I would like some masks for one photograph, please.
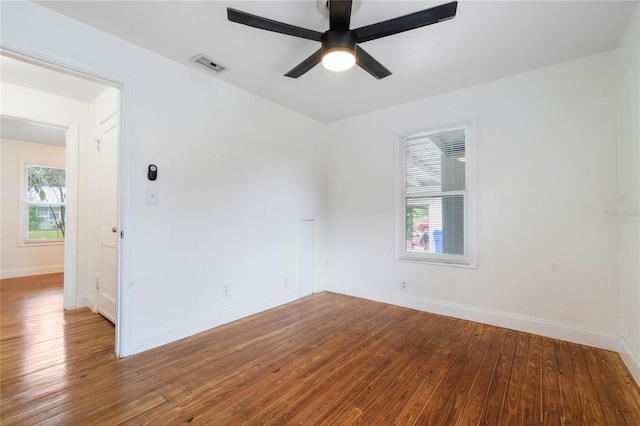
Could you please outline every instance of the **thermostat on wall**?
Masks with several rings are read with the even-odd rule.
[[[157,178],[157,166],[153,164],[150,164],[148,167],[148,179],[152,181],[155,181]]]

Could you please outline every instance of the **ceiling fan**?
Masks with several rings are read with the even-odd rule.
[[[362,43],[451,19],[456,15],[457,2],[452,2],[413,13],[400,17],[354,29],[349,29],[352,9],[352,0],[328,0],[330,28],[324,33],[276,21],[244,12],[231,8],[227,8],[228,17],[230,21],[261,29],[311,40],[321,42],[323,46],[284,76],[297,78],[304,74],[321,62],[327,68],[334,71],[342,71],[351,68],[355,63],[376,78],[381,80],[392,73],[358,45]]]

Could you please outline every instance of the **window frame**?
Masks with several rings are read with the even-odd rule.
[[[21,159],[20,164],[19,195],[18,230],[18,246],[24,247],[54,245],[64,245],[66,238],[29,239],[29,221],[28,217],[29,213],[29,206],[33,205],[38,206],[62,206],[67,203],[37,203],[29,202],[27,198],[27,175],[29,167],[40,167],[47,168],[62,169],[66,171],[66,167],[62,167],[53,165],[42,164],[39,162],[26,161]]]
[[[394,227],[394,260],[399,261],[458,267],[477,268],[477,244],[476,240],[477,208],[477,151],[476,122],[475,117],[463,120],[431,126],[417,130],[402,132],[396,132],[394,136],[394,167],[395,185],[394,204],[395,208]],[[408,138],[436,133],[447,130],[465,128],[465,190],[459,190],[417,193],[406,193],[406,142]],[[426,253],[407,250],[406,227],[406,212],[407,200],[413,198],[438,197],[463,194],[465,222],[464,237],[464,255],[440,253]]]

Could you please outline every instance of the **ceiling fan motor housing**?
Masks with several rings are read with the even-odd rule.
[[[338,50],[348,51],[355,55],[356,45],[357,40],[353,31],[347,30],[329,30],[324,33],[321,38],[322,46],[322,53],[325,54],[331,51]]]

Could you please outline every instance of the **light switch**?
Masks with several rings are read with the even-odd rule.
[[[146,188],[146,204],[150,205],[154,205],[158,204],[158,189],[156,188]]]

